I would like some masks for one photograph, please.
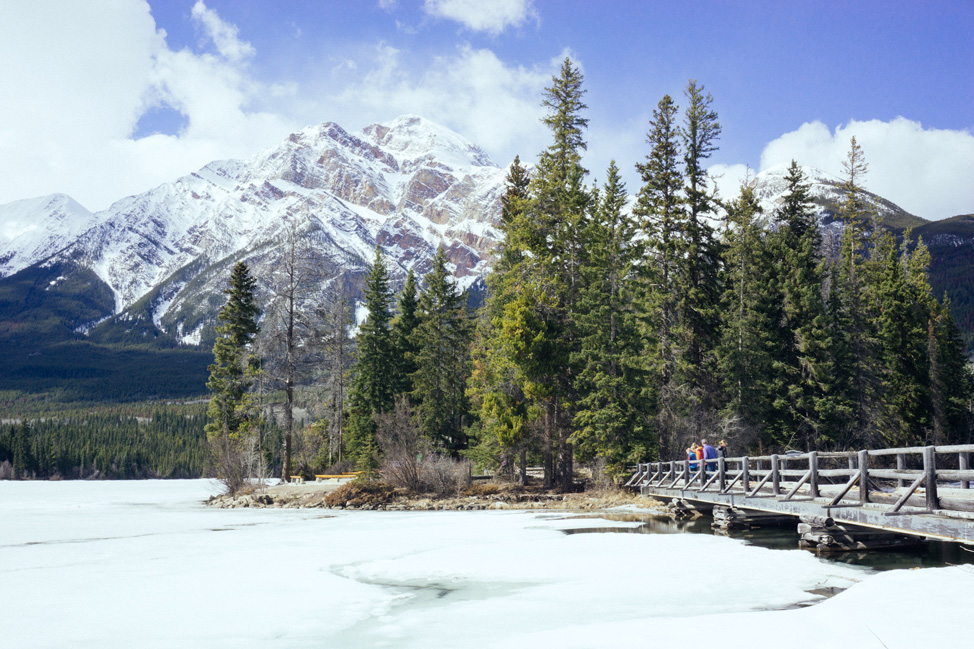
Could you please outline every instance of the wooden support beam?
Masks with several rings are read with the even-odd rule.
[[[814,499],[819,497],[819,479],[818,454],[815,450],[808,454],[809,458],[809,469],[810,477],[809,481],[810,485],[810,497]]]
[[[916,480],[907,490],[886,514],[887,515],[891,515],[897,513],[919,486],[922,483],[926,480],[926,475],[921,475]]]
[[[862,450],[858,452],[859,484],[859,503],[864,505],[869,502],[869,492],[868,485],[869,481],[868,458],[868,451]]]
[[[771,456],[772,476],[772,491],[775,496],[780,494],[780,457],[776,454]]]
[[[937,491],[936,458],[936,452],[935,447],[931,446],[924,447],[923,459],[925,479],[926,507],[930,510],[934,510],[939,509],[939,501]]]
[[[860,481],[860,475],[857,474],[851,478],[840,493],[831,500],[828,506],[831,507],[837,505],[846,495],[856,483]]]
[[[784,500],[790,500],[798,491],[811,477],[812,472],[810,469],[799,481],[785,497]]]

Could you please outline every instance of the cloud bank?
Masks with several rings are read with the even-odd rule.
[[[520,27],[531,18],[538,20],[531,0],[425,0],[424,11],[430,16],[449,19],[460,23],[470,30],[497,35],[509,27]]]
[[[58,192],[65,192],[92,210],[104,209],[114,200],[169,182],[216,159],[247,158],[309,124],[333,120],[351,131],[405,113],[420,114],[455,130],[487,150],[499,165],[510,163],[516,153],[529,162],[547,146],[550,136],[542,123],[541,95],[567,52],[529,66],[505,61],[491,49],[462,44],[434,55],[418,55],[379,41],[335,51],[319,77],[280,82],[259,79],[260,52],[203,0],[197,0],[188,14],[201,39],[193,48],[171,49],[145,0],[108,0],[96,3],[37,2],[0,4],[0,88],[9,89],[0,103],[0,203]],[[833,130],[821,122],[809,122],[767,144],[762,155],[759,170],[792,160],[839,175],[850,137],[855,134],[871,167],[864,185],[921,217],[936,219],[974,211],[974,137],[970,132],[930,129],[902,117],[891,121],[852,121]],[[611,158],[634,181],[633,164],[645,156],[645,121],[635,117],[625,122],[592,122],[585,164],[600,181]],[[468,29],[495,34],[538,17],[530,1],[480,3],[451,0],[428,0],[423,9],[428,15],[459,22]],[[177,132],[143,135],[140,118],[159,110],[179,116]],[[745,172],[744,165],[715,166],[723,197],[734,197]],[[630,181],[629,192],[638,192],[638,184]]]
[[[795,159],[799,164],[814,167],[841,177],[842,171],[841,163],[847,156],[851,137],[855,136],[870,167],[863,184],[867,189],[893,201],[908,211],[924,218],[936,220],[974,211],[974,135],[966,131],[924,129],[920,123],[900,117],[887,122],[876,120],[852,121],[831,131],[822,122],[805,123],[796,130],[783,135],[767,145],[761,155],[761,170]]]

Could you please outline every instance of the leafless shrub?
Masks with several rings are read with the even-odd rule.
[[[0,480],[14,480],[14,472],[12,464],[9,461],[5,460],[2,462],[0,462]]]
[[[436,454],[428,454],[419,465],[419,480],[424,492],[434,493],[439,496],[457,496],[471,485],[471,464],[469,460],[457,460],[449,457]]]
[[[380,471],[385,481],[389,484],[415,492],[422,491],[419,473],[419,463],[424,454],[426,445],[416,425],[412,409],[407,400],[403,397],[398,399],[392,412],[376,415],[377,439],[382,455]]]

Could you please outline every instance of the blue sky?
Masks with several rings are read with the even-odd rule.
[[[974,3],[970,0],[914,2],[731,1],[655,2],[520,0],[375,0],[346,1],[186,0],[114,0],[86,3],[63,2],[3,3],[0,19],[0,87],[17,89],[0,107],[0,195],[0,202],[58,191],[69,193],[91,209],[182,175],[216,158],[246,157],[309,124],[333,120],[350,131],[406,113],[417,113],[451,127],[487,150],[497,164],[507,164],[515,153],[531,161],[547,143],[539,94],[567,54],[584,70],[590,121],[588,167],[597,179],[613,158],[626,173],[630,191],[638,190],[633,165],[647,153],[644,138],[652,108],[667,92],[680,103],[688,79],[695,78],[712,94],[724,131],[712,161],[726,195],[732,192],[746,165],[757,171],[792,159],[837,174],[851,135],[857,136],[872,167],[865,185],[927,219],[974,212],[974,43]]]

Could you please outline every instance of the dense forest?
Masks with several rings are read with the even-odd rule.
[[[687,85],[680,104],[668,95],[660,100],[648,125],[646,158],[636,164],[642,186],[626,189],[614,162],[598,184],[581,165],[587,124],[582,73],[567,58],[542,97],[552,141],[529,170],[516,158],[509,170],[499,226],[503,234],[482,306],[472,310],[451,275],[445,250],[438,251],[431,271],[420,280],[411,273],[396,295],[379,247],[365,285],[365,318],[352,338],[352,300],[341,280],[318,277],[309,244],[289,230],[268,305],[255,303],[255,282],[244,263],[235,265],[216,332],[205,437],[202,414],[154,415],[147,421],[104,413],[88,418],[83,429],[65,418],[7,426],[0,437],[0,459],[21,473],[116,477],[219,474],[232,489],[254,475],[306,475],[355,466],[369,474],[439,457],[524,479],[527,465],[543,466],[545,486],[571,489],[576,463],[588,464],[610,478],[621,477],[636,462],[677,457],[692,439],[726,439],[733,454],[793,449],[843,449],[971,441],[973,379],[947,296],[935,295],[929,280],[930,253],[920,236],[883,229],[865,199],[866,155],[853,137],[845,160],[839,230],[820,230],[803,170],[793,161],[783,199],[772,214],[763,213],[750,182],[731,201],[718,198],[705,166],[718,147],[721,129],[713,99],[696,80]]]

